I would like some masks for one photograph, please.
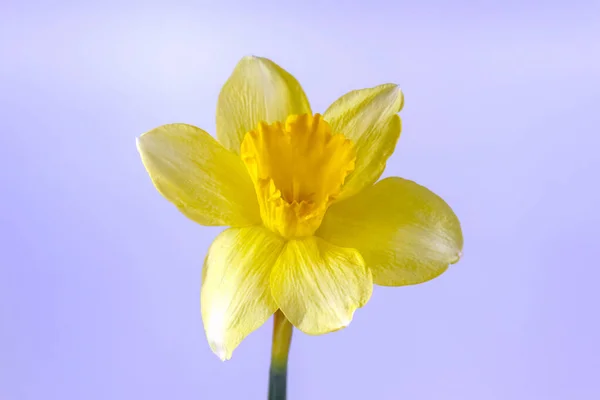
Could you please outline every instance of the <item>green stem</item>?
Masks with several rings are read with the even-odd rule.
[[[269,380],[269,389],[268,400],[286,400],[287,372],[288,357],[291,341],[293,327],[279,309],[274,315],[274,323],[271,362]]]

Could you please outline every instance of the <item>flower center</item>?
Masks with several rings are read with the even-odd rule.
[[[353,143],[341,134],[333,134],[329,125],[319,114],[312,115],[290,115],[284,123],[278,122],[271,124],[261,122],[257,129],[247,133],[241,145],[241,156],[250,174],[256,190],[262,218],[267,227],[287,238],[310,236],[317,230],[329,205],[337,198],[347,175],[354,169],[356,155]]]

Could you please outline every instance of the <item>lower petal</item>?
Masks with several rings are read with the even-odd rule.
[[[373,279],[376,284],[387,286],[395,286],[417,284],[433,279],[445,271],[449,265],[458,261],[462,253],[463,239],[459,220],[449,206],[438,196],[424,187],[413,182],[399,178],[387,178],[353,197],[335,204],[329,208],[317,235],[337,245],[358,249],[364,258],[366,264],[373,274]]]
[[[282,239],[261,227],[246,227],[244,228],[231,228],[221,233],[212,244],[205,261],[201,293],[201,312],[208,341],[212,350],[223,360],[229,359],[233,351],[246,336],[261,326],[278,308],[270,293],[269,278],[273,266],[284,246]]]
[[[271,275],[272,294],[279,307],[292,324],[305,333],[318,335],[334,331],[345,327],[351,322],[355,310],[366,304],[372,294],[372,278],[359,252],[353,249],[338,247],[316,237],[310,237],[305,239],[289,241],[278,259]]]

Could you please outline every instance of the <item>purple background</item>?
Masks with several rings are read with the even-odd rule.
[[[397,81],[405,91],[404,131],[384,176],[399,175],[428,186],[450,203],[462,221],[465,240],[464,259],[441,277],[424,285],[401,288],[376,288],[372,299],[345,331],[318,337],[295,334],[291,353],[289,399],[408,399],[413,400],[600,399],[599,249],[600,95],[600,1],[512,1],[344,2],[224,2],[214,1],[182,3],[60,1],[55,2],[1,1],[0,10],[0,400],[266,399],[271,323],[250,336],[225,364],[211,353],[205,339],[199,309],[201,264],[206,251],[219,229],[202,227],[185,218],[155,191],[136,152],[134,137],[169,121],[193,123],[213,133],[217,93],[241,56],[252,54],[269,57],[294,74],[304,86],[315,111],[320,111],[347,90]]]

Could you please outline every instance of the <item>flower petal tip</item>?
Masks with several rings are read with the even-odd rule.
[[[353,315],[348,318],[340,321],[340,325],[336,328],[333,329],[328,332],[323,332],[326,333],[331,333],[339,331],[347,328],[351,323],[353,319]],[[323,333],[318,333],[321,334]]]
[[[213,340],[209,340],[209,344],[211,348],[215,355],[217,355],[223,362],[228,361],[231,357],[231,352],[228,352],[222,342]]]
[[[404,105],[404,96],[403,92],[401,88],[398,84],[392,84],[393,89],[392,92],[393,97],[399,98],[400,99],[400,103],[398,107],[398,112],[399,112],[403,109]]]
[[[451,264],[455,264],[459,262],[463,255],[463,251],[461,250],[457,252],[456,257],[449,263]]]
[[[386,96],[387,99],[389,99],[389,104],[393,104],[395,109],[397,110],[396,113],[398,113],[403,110],[404,104],[404,94],[399,84],[393,83],[389,83],[378,86],[385,89],[381,93]]]
[[[147,140],[145,140],[144,135],[146,135],[146,133],[145,133],[138,136],[135,139],[136,145],[136,149],[137,149],[139,153],[141,153],[145,150],[147,150]]]
[[[264,58],[256,55],[250,54],[249,55],[243,56],[240,62],[260,62],[264,61]]]
[[[359,306],[358,308],[351,311],[350,315],[344,316],[340,316],[340,319],[339,326],[330,331],[331,332],[336,332],[344,329],[348,327],[352,322],[354,318],[355,313],[357,309],[362,307],[363,306]]]
[[[145,150],[144,145],[142,142],[142,136],[144,135],[142,135],[135,138],[136,145],[136,149],[142,158],[143,161],[143,155]]]

